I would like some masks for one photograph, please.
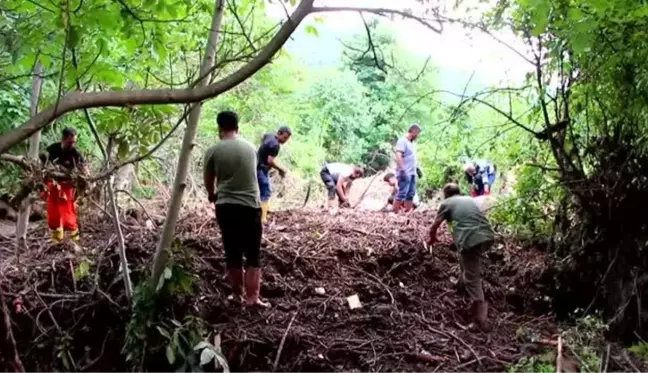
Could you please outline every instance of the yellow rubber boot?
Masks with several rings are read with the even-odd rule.
[[[265,224],[267,223],[267,217],[269,209],[269,202],[267,201],[263,201],[265,202],[261,202],[262,216],[262,223]]]
[[[62,228],[58,228],[60,229],[52,230],[51,231],[51,240],[52,244],[57,244],[61,243],[64,239],[64,232]]]
[[[71,241],[78,243],[80,239],[80,234],[78,230],[79,229],[71,231],[70,230],[69,236]]]

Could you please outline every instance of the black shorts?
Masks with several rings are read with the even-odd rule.
[[[328,199],[332,201],[335,197],[337,192],[336,186],[338,181],[329,171],[327,167],[322,167],[320,174],[321,178],[325,185],[328,193]]]
[[[221,231],[227,267],[231,269],[242,268],[244,259],[246,260],[246,267],[260,267],[261,255],[262,222],[261,219],[261,209],[237,204],[218,204],[216,207],[216,219]]]

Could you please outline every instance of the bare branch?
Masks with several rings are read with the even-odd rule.
[[[465,27],[473,29],[477,29],[483,32],[497,42],[513,52],[530,64],[535,65],[534,61],[532,60],[523,53],[519,51],[515,48],[501,39],[494,35],[485,25],[468,22],[458,19],[444,17],[439,20],[440,23],[444,22],[461,24]]]
[[[196,104],[187,107],[183,115],[178,119],[176,123],[171,129],[156,145],[151,148],[144,154],[132,157],[124,161],[114,165],[113,166],[90,178],[91,181],[96,181],[104,179],[108,177],[119,169],[127,165],[139,162],[147,158],[157,151],[175,132],[186,118],[188,117],[191,111],[191,110],[198,105]],[[1,158],[4,154],[0,156]]]
[[[361,18],[363,22],[366,32],[368,40],[368,50],[371,50],[376,67],[384,73],[387,74],[387,71],[383,68],[386,64],[384,60],[380,61],[377,54],[376,50],[375,45],[372,38],[370,29],[364,17],[362,12],[359,12]],[[361,58],[364,58],[364,53],[363,55]]]
[[[10,154],[0,154],[0,160],[10,162],[21,166],[22,167],[26,167],[28,164],[27,160],[22,156],[18,156]]]
[[[387,15],[394,14],[402,16],[402,17],[415,20],[434,32],[439,33],[443,32],[443,23],[438,19],[430,19],[422,17],[419,17],[407,12],[394,9],[382,8],[371,8],[349,7],[312,7],[312,13],[335,12],[350,11],[371,13],[386,17]],[[438,27],[433,26],[430,22],[438,22]]]
[[[251,39],[249,35],[246,31],[243,21],[240,18],[237,11],[236,10],[236,4],[235,0],[229,0],[231,1],[227,1],[229,10],[234,16],[240,28],[242,33],[247,41],[250,48],[255,52],[257,52],[257,49]]]

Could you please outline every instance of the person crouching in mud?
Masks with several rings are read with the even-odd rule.
[[[382,209],[382,211],[388,211],[391,205],[392,210],[393,209],[393,205],[396,197],[398,193],[398,179],[394,173],[389,172],[384,176],[383,181],[388,184],[391,188],[391,193],[388,199],[386,205]],[[413,208],[415,209],[420,206],[420,202],[417,194],[415,194],[413,200]],[[417,167],[417,172],[419,179],[421,176],[421,171]]]
[[[461,272],[461,279],[472,302],[470,310],[471,320],[470,329],[477,329],[488,330],[487,320],[488,306],[485,300],[482,286],[481,275],[482,264],[480,256],[494,244],[494,233],[487,219],[471,197],[461,195],[458,184],[450,183],[443,187],[444,200],[439,207],[436,218],[430,229],[428,243],[431,245],[437,242],[437,230],[443,221],[447,221],[457,247]]]
[[[350,207],[350,203],[348,197],[353,181],[365,175],[362,169],[358,167],[342,163],[328,163],[321,169],[320,174],[322,180],[327,190],[328,194],[327,209],[328,207],[329,212],[333,212],[335,197],[338,196],[339,204],[340,207]]]

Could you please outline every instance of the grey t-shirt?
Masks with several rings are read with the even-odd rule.
[[[437,216],[441,217],[447,221],[455,241],[458,251],[470,249],[482,243],[494,240],[494,233],[487,219],[473,199],[467,196],[453,196],[443,201],[440,206],[437,212]]]
[[[406,176],[416,176],[417,161],[416,152],[414,144],[405,136],[404,137],[399,138],[396,144],[395,149],[396,152],[401,152],[403,159],[403,163]],[[401,171],[399,166],[397,170],[398,174]]]
[[[259,197],[259,190],[257,178],[257,157],[255,148],[248,141],[238,138],[233,138],[222,140],[207,150],[205,157],[204,166],[205,171],[212,170],[216,177],[217,204],[238,204],[255,208],[260,208]]]

